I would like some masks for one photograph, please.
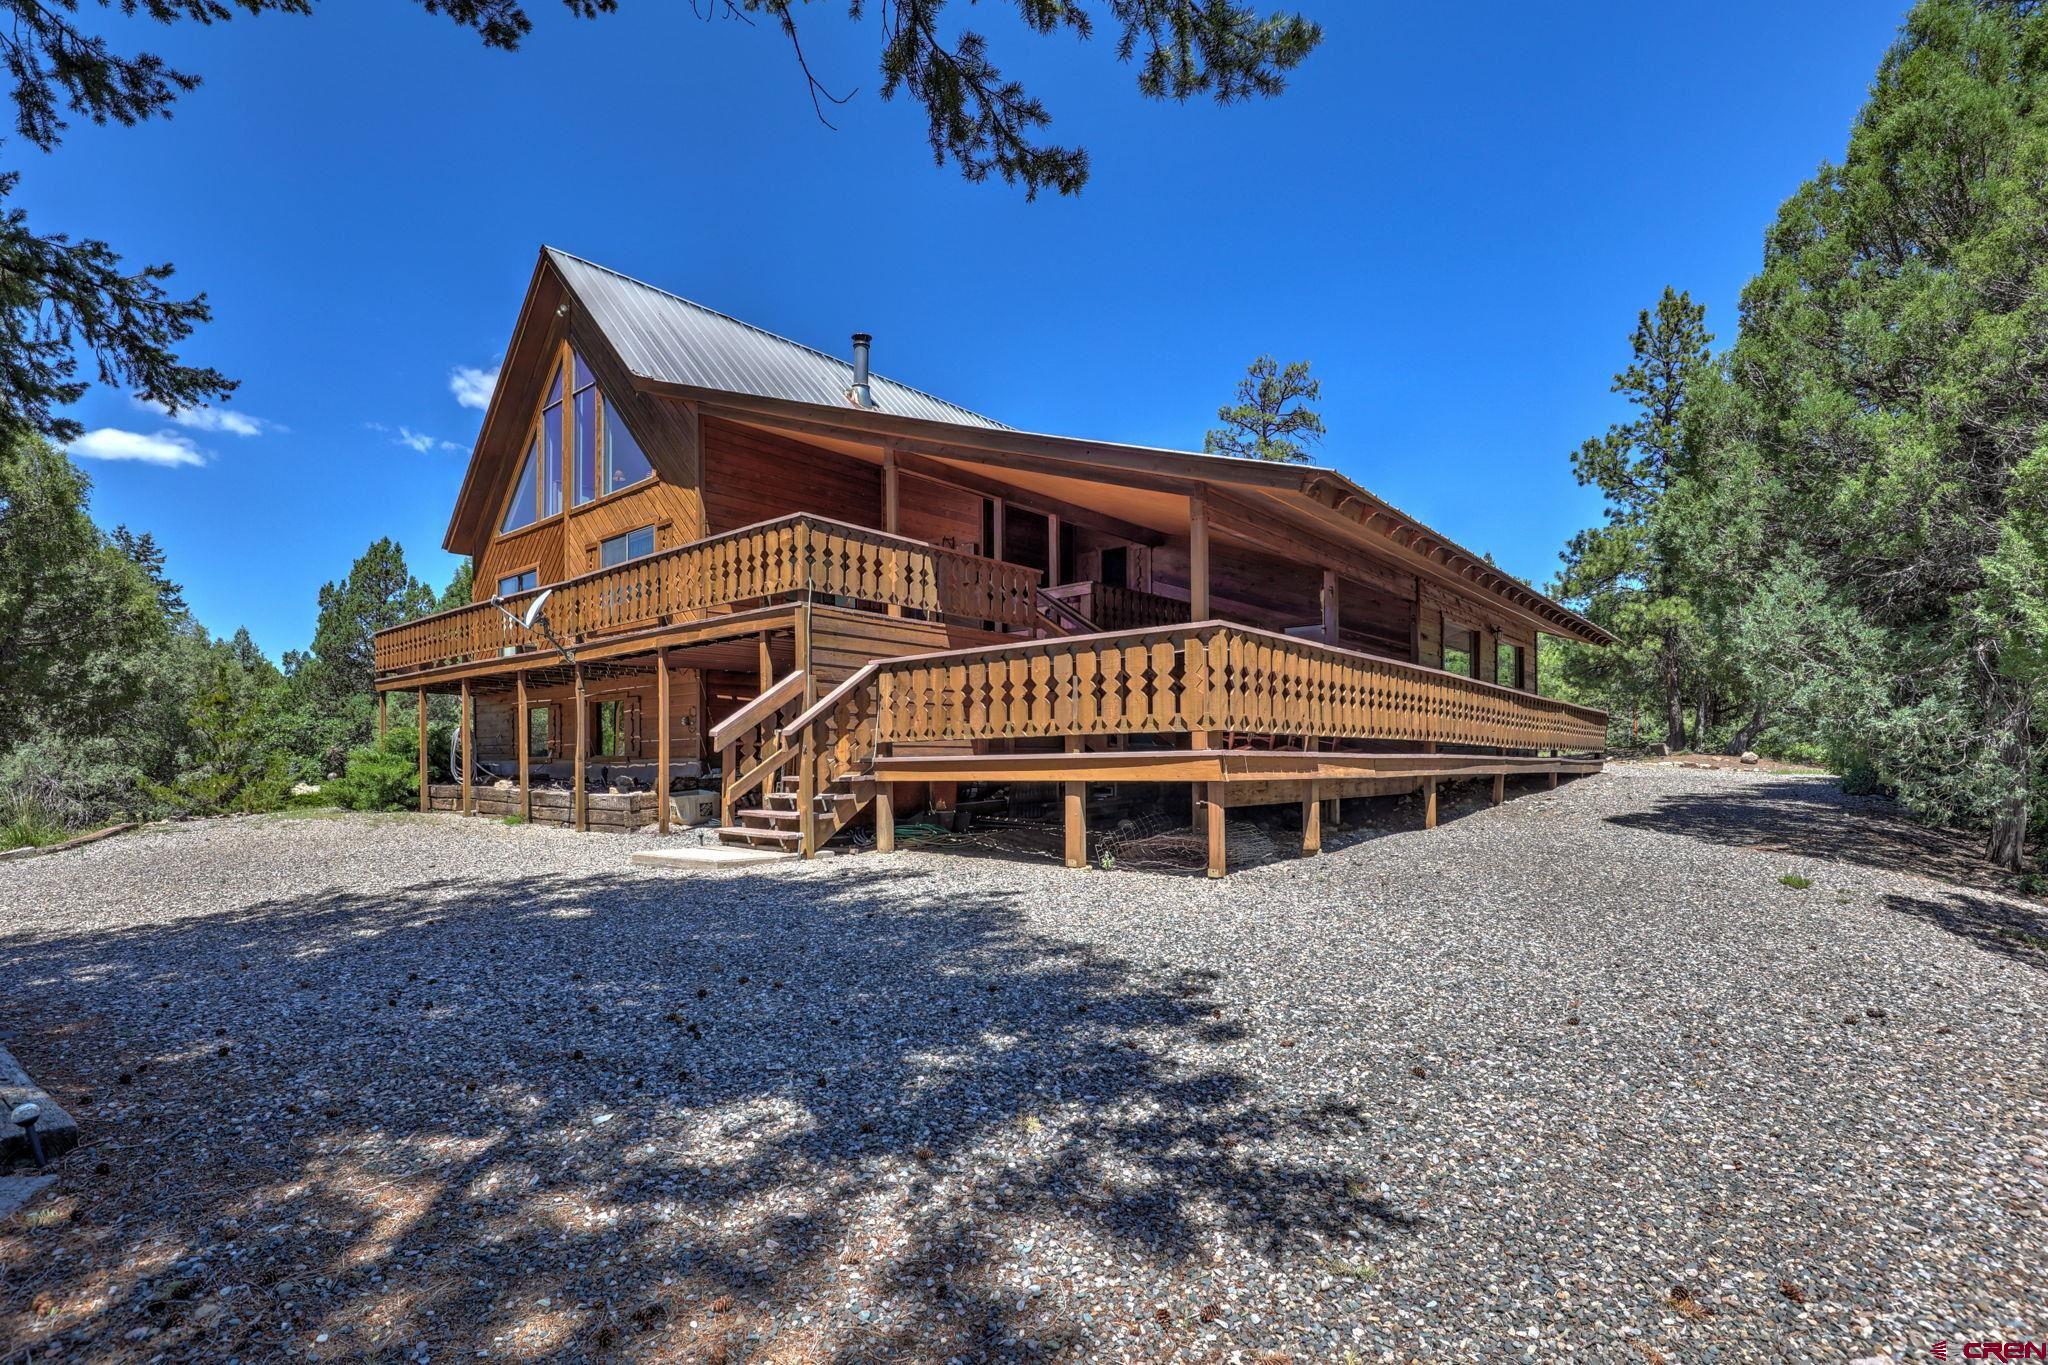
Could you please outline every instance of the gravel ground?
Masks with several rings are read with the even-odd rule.
[[[79,1119],[89,1145],[66,1161],[56,1194],[0,1231],[0,1360],[650,1359],[1780,1360],[1927,1357],[1935,1339],[2048,1338],[2048,913],[2039,905],[1888,864],[1901,824],[1811,778],[1630,764],[1492,809],[1468,799],[1433,833],[1392,802],[1321,858],[1255,866],[1226,880],[908,851],[684,876],[629,868],[630,840],[440,817],[263,818],[160,828],[0,870],[0,1036]]]

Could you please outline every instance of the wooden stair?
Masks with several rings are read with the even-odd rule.
[[[793,852],[801,851],[802,840],[799,813],[799,780],[794,774],[783,774],[772,789],[762,792],[765,805],[735,810],[737,824],[721,826],[716,833],[721,843],[735,846],[778,849]],[[853,820],[872,798],[873,782],[862,774],[842,774],[826,789],[815,794],[814,823],[818,842],[821,846]]]

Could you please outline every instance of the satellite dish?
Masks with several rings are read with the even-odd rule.
[[[541,591],[528,605],[519,621],[523,627],[530,630],[541,614],[545,604],[551,596],[553,589],[551,587]]]

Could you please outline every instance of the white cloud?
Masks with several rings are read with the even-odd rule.
[[[137,400],[138,407],[168,418],[183,427],[200,431],[231,434],[243,437],[254,437],[266,431],[283,430],[278,424],[249,414],[220,408],[201,406],[183,408],[174,413],[161,403],[147,400]]]
[[[170,431],[147,434],[115,428],[99,428],[86,433],[68,446],[68,453],[76,458],[147,463],[166,467],[199,466],[206,464],[209,457],[188,438]]]
[[[368,430],[391,436],[393,443],[410,449],[417,453],[426,454],[437,451],[461,453],[465,448],[452,442],[419,432],[402,425],[394,429],[380,422],[366,422],[365,426]]]
[[[499,378],[500,366],[493,366],[489,371],[469,366],[458,366],[451,371],[448,383],[451,392],[460,406],[480,410],[486,409]]]

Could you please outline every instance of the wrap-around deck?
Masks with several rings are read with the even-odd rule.
[[[1186,616],[1188,603],[1127,589],[1042,589],[1038,570],[804,514],[744,528],[554,584],[533,628],[519,623],[535,592],[458,608],[378,633],[378,689],[459,692],[469,718],[473,693],[569,673],[580,694],[588,674],[652,666],[662,686],[660,737],[667,739],[667,680],[674,663],[759,640],[760,690],[711,731],[724,824],[737,839],[810,855],[872,805],[881,847],[889,848],[898,793],[978,783],[1058,784],[1065,810],[1069,864],[1085,860],[1085,793],[1091,783],[1191,783],[1212,842],[1211,872],[1223,871],[1222,812],[1233,805],[1301,801],[1306,851],[1317,847],[1324,804],[1344,797],[1420,789],[1432,824],[1439,780],[1492,776],[1498,798],[1506,775],[1596,772],[1607,734],[1605,713],[1458,674],[1219,619],[1096,631],[1085,609],[1106,607],[1120,620]],[[820,617],[865,619],[881,653],[852,669],[823,667],[812,638]],[[578,727],[573,811],[578,827],[587,826],[582,725]],[[788,664],[775,679],[768,639],[788,634]],[[653,790],[670,790],[668,744],[662,743]],[[971,644],[921,649],[936,638]],[[518,791],[532,790],[523,757]]]

